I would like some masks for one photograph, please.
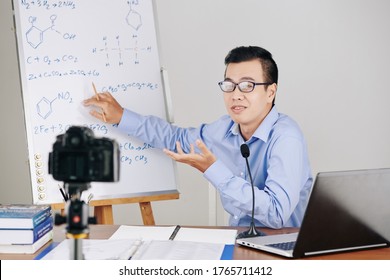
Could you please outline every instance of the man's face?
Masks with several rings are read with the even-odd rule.
[[[250,138],[254,132],[266,116],[272,107],[272,102],[276,92],[276,84],[272,84],[265,90],[265,85],[256,85],[252,92],[246,93],[241,92],[237,85],[233,92],[227,93],[223,93],[225,105],[228,113],[234,121],[240,125],[241,132],[246,140]],[[231,63],[227,65],[225,76],[225,81],[231,81],[235,83],[239,83],[243,81],[249,81],[257,83],[268,82],[264,80],[262,67],[260,62],[258,59],[249,61],[237,63]]]

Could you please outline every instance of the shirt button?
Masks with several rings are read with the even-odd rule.
[[[234,216],[234,220],[235,218],[237,221],[238,217],[239,216]]]
[[[244,177],[244,172],[241,172],[240,175],[242,177]]]

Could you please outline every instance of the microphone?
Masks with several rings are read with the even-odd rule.
[[[250,151],[248,145],[245,143],[240,146],[241,154],[244,158],[245,158],[251,184],[252,190],[252,205],[251,222],[250,227],[248,230],[238,234],[236,238],[239,239],[253,237],[260,236],[264,236],[265,234],[259,231],[257,231],[255,226],[254,219],[255,198],[254,187],[253,181],[252,177],[248,160],[249,154],[250,156]]]

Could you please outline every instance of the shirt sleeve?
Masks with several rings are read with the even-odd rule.
[[[183,149],[185,152],[189,151],[189,143],[194,143],[199,135],[199,129],[191,128],[183,128],[173,125],[161,118],[154,116],[145,116],[124,108],[123,116],[118,126],[120,130],[149,144],[156,148],[162,149],[166,148],[170,150],[176,151],[176,141],[180,141]]]
[[[257,160],[267,160],[265,187],[254,186],[255,194],[255,207],[254,216],[260,225],[275,228],[279,228],[283,227],[298,204],[301,190],[305,183],[301,180],[306,177],[304,174],[303,143],[298,139],[291,137],[284,137],[272,145],[271,149],[266,158]],[[216,161],[213,165],[208,168],[204,174],[205,178],[211,182],[216,187],[224,201],[225,210],[232,215],[230,225],[236,225],[234,220],[240,221],[251,216],[252,208],[252,190],[251,183],[243,178],[234,174],[220,161]]]

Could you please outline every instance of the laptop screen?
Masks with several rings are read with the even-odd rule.
[[[311,253],[324,251],[367,246],[383,243],[389,244],[390,236],[390,169],[373,169],[371,170],[364,170],[329,172],[318,173],[299,234],[294,252],[294,257],[302,257]]]

